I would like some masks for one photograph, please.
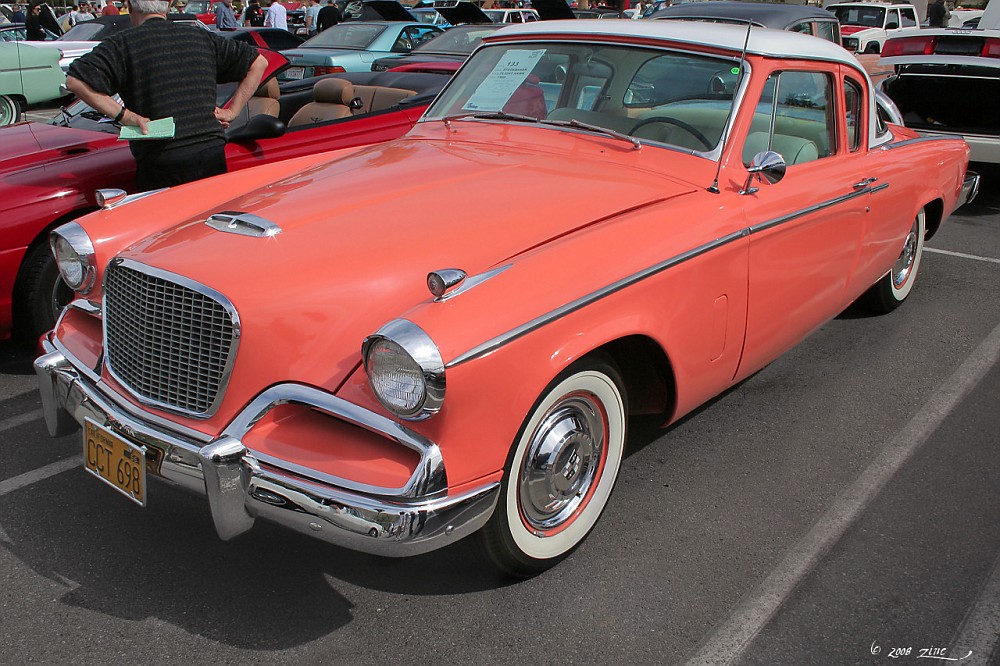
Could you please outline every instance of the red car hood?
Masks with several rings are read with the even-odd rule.
[[[845,26],[841,26],[841,35],[850,35],[858,32],[864,30],[870,29],[870,27],[862,26],[858,26],[849,25]]]
[[[666,178],[662,173],[608,165],[592,147],[584,158],[577,139],[567,139],[565,150],[544,152],[532,147],[534,133],[521,135],[523,149],[493,150],[481,143],[410,138],[367,147],[286,177],[276,177],[270,185],[238,196],[222,205],[139,242],[119,255],[190,278],[226,294],[239,312],[242,327],[239,353],[228,397],[217,418],[224,420],[267,385],[292,380],[334,389],[358,363],[360,343],[365,336],[429,298],[425,282],[428,271],[455,267],[474,275],[539,246],[628,209],[694,191],[691,185]],[[208,214],[224,210],[253,213],[282,227],[274,237],[251,237],[214,230],[204,223]],[[172,197],[195,201],[211,182],[182,187],[148,201],[159,210],[170,210]],[[533,130],[509,127],[483,131],[512,135]],[[241,173],[260,182],[267,166]],[[553,214],[553,191],[574,194],[561,197],[557,215]],[[495,136],[480,134],[479,141],[497,141]],[[214,187],[232,186],[231,179]]]
[[[19,171],[52,163],[98,149],[105,150],[113,147],[117,143],[115,134],[35,123],[21,123],[0,129],[0,143],[3,147],[2,156],[0,160],[0,173]],[[128,151],[127,143],[121,142],[121,148]]]

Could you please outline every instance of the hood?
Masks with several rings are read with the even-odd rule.
[[[491,19],[474,3],[461,1],[450,7],[435,7],[437,12],[453,25],[466,24],[485,24],[492,23]]]
[[[861,26],[846,25],[842,25],[840,30],[842,35],[850,35],[866,30],[872,29],[871,27]]]
[[[116,135],[86,130],[35,123],[18,124],[0,128],[0,145],[4,145],[0,159],[0,173],[8,173],[52,163],[68,157],[72,157],[116,143]]]
[[[397,21],[415,22],[416,20],[410,12],[398,2],[394,0],[368,0],[363,3],[363,10],[359,20],[374,20]]]
[[[575,19],[576,17],[565,0],[533,0],[531,7],[537,11],[541,20]]]
[[[357,366],[361,341],[383,324],[427,300],[426,274],[434,270],[459,267],[472,276],[622,211],[691,192],[696,188],[654,172],[618,166],[609,171],[599,152],[582,158],[575,138],[560,152],[543,152],[532,145],[539,129],[488,126],[475,144],[452,140],[405,138],[351,152],[239,196],[192,219],[183,220],[121,252],[120,256],[189,278],[227,295],[239,313],[242,331],[232,388],[246,393],[227,396],[227,412],[269,384],[288,380],[334,388]],[[224,211],[249,212],[282,227],[274,237],[251,237],[216,230],[205,225],[207,215]],[[519,136],[522,148],[491,149],[501,134]],[[185,197],[184,187],[162,196],[162,208],[170,209],[169,196]],[[553,207],[553,191],[573,193]]]

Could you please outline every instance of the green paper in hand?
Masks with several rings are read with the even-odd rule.
[[[175,127],[173,116],[161,119],[155,120],[147,122],[148,134],[143,134],[141,130],[138,126],[122,126],[119,136],[121,140],[167,139],[174,137]]]

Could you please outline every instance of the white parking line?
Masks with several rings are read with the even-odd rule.
[[[1000,259],[980,256],[944,250],[926,247],[925,246],[924,251],[939,254],[962,258],[970,259],[980,261],[1000,264]]]
[[[804,578],[856,520],[889,480],[963,399],[1000,360],[1000,325],[998,325],[943,384],[931,393],[932,397],[917,413],[884,447],[882,451],[854,483],[839,495],[830,508],[803,538],[789,549],[782,560],[760,585],[735,608],[733,612],[702,645],[689,664],[728,664],[737,660]],[[987,595],[986,613],[993,612],[996,621],[997,595]]]
[[[80,456],[75,456],[45,466],[6,480],[0,482],[0,496],[2,496],[40,481],[77,467],[82,467],[82,461]]]
[[[958,638],[951,642],[954,647],[952,656],[960,657],[970,651],[979,663],[996,663],[990,656],[1000,656],[997,649],[1000,644],[1000,559],[998,557],[990,574],[981,589],[976,602],[964,621]]]
[[[39,409],[26,413],[11,417],[0,422],[0,432],[2,432],[34,421],[40,419],[43,415],[43,411]]]

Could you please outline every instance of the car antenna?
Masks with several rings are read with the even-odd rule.
[[[735,98],[745,67],[746,57],[751,29],[753,22],[746,19],[747,27],[743,48],[740,57],[740,72],[741,76],[734,91],[734,97],[729,114],[724,125],[721,140],[722,149],[724,150],[732,116],[736,109]],[[720,151],[715,177],[712,184],[707,188],[709,192],[716,194],[720,193],[719,184],[719,179],[721,171],[722,156],[722,152]]]

